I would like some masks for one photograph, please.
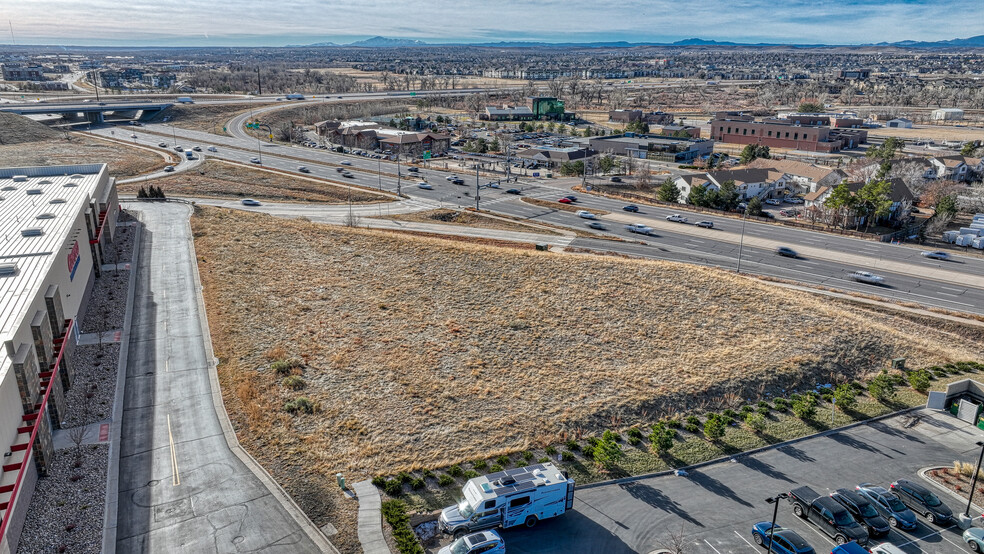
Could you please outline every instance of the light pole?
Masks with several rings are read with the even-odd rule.
[[[787,493],[781,493],[776,496],[765,499],[766,503],[773,504],[774,508],[771,526],[769,532],[769,539],[768,554],[772,554],[773,534],[774,536],[775,523],[777,516],[779,500],[788,498],[789,494]]]
[[[378,188],[381,192],[381,159],[380,157],[377,161],[378,166],[377,168],[378,184]]]
[[[175,148],[177,146],[175,128],[173,124],[171,125],[172,129],[172,136]]]
[[[969,514],[976,485],[982,462],[984,459],[984,442],[978,440],[975,444],[981,447],[981,453],[979,456],[973,477],[967,506],[965,511],[964,516],[970,518]]]
[[[747,205],[743,213],[742,220],[741,234],[740,238],[738,258],[737,265],[736,273],[740,274],[740,266],[743,247],[743,241],[747,211]]]

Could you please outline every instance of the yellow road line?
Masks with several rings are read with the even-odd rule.
[[[176,486],[180,485],[180,477],[178,471],[175,445],[171,428],[169,413],[167,416],[168,436],[169,434],[170,451],[172,466],[172,485]]]

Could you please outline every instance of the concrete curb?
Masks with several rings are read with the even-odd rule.
[[[189,217],[186,222],[189,232],[189,248],[195,261],[193,268],[194,283],[198,291],[197,298],[199,314],[207,360],[212,402],[229,448],[259,480],[292,517],[315,545],[323,552],[340,553],[299,507],[290,496],[239,443],[224,405],[217,373],[217,361],[214,355],[205,307],[193,238],[190,226],[190,218],[193,208],[189,212]]]
[[[788,440],[783,442],[765,446],[739,453],[732,456],[726,456],[684,467],[647,474],[591,483],[577,486],[581,489],[586,489],[633,482],[645,479],[670,475],[679,469],[690,471],[711,465],[728,461],[770,450],[798,443],[810,439],[827,436],[839,433],[864,425],[905,414],[914,411],[924,409],[924,406],[917,406],[852,423],[845,426]]]
[[[965,506],[967,499],[962,498],[961,496],[940,484],[926,475],[929,471],[949,467],[947,466],[935,466],[920,469],[917,473],[924,480],[939,490],[945,493],[952,498],[961,502],[960,506]],[[984,514],[984,509],[976,504],[971,504],[971,509],[977,513]],[[954,516],[959,516],[962,512],[959,514],[955,513]],[[976,517],[972,519],[977,519]]]
[[[109,449],[109,461],[107,471],[107,479],[102,548],[101,553],[112,554],[116,552],[116,542],[118,519],[119,469],[123,408],[125,392],[126,371],[132,314],[135,292],[136,270],[139,256],[142,225],[133,225],[135,232],[131,256],[129,280],[118,362],[116,389],[112,415]]]

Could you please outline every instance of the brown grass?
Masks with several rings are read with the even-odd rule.
[[[464,211],[443,208],[431,210],[404,214],[391,215],[383,218],[405,221],[442,224],[511,231],[552,235],[559,235],[560,233],[534,225],[530,225],[497,217],[492,217],[469,211]]]
[[[27,166],[41,166],[104,163],[108,163],[110,175],[120,177],[137,175],[162,169],[166,164],[165,159],[156,153],[145,149],[129,146],[123,143],[101,140],[77,134],[67,134],[65,138],[52,139],[11,145],[0,145],[0,166],[8,167]]]
[[[226,136],[230,133],[221,131],[228,120],[240,114],[250,111],[252,104],[244,103],[207,105],[176,105],[163,112],[154,118],[154,122],[159,122],[168,117],[168,123],[172,123],[177,127],[192,130],[206,131]],[[253,109],[267,105],[258,103],[252,105]]]
[[[227,198],[243,198],[247,197],[264,200],[302,202],[345,203],[349,201],[350,189],[342,186],[336,186],[319,179],[311,179],[209,159],[200,166],[200,171],[189,171],[147,182],[124,184],[118,186],[120,192],[126,194],[136,194],[139,188],[151,184],[162,187],[166,195]],[[351,200],[355,203],[388,202],[393,198],[354,187],[351,190]]]
[[[565,211],[573,213],[585,209],[584,207],[576,204],[568,204],[528,197],[523,197],[521,201],[531,204],[547,208]],[[607,215],[612,213],[604,210],[592,209],[591,212],[596,215]]]
[[[563,431],[606,428],[616,414],[621,422],[689,408],[729,393],[751,398],[768,389],[859,377],[882,368],[891,357],[907,357],[909,367],[980,357],[982,336],[939,329],[936,323],[773,287],[724,272],[672,263],[531,252],[337,227],[214,208],[198,208],[192,222],[225,403],[244,444],[280,478],[279,468],[305,468],[327,479],[337,470],[353,477],[435,466],[551,442]],[[271,349],[304,360],[302,393],[284,389],[268,367]],[[320,407],[315,415],[290,416],[281,410],[284,402],[303,393]]]

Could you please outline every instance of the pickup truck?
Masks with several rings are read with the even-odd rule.
[[[653,231],[653,229],[643,224],[629,224],[625,225],[625,229],[630,232],[639,234],[650,235]]]
[[[854,541],[863,546],[867,544],[869,538],[867,533],[840,503],[826,495],[821,496],[812,489],[804,486],[794,489],[789,493],[788,500],[795,515],[808,520],[833,539],[839,544],[843,544]]]

